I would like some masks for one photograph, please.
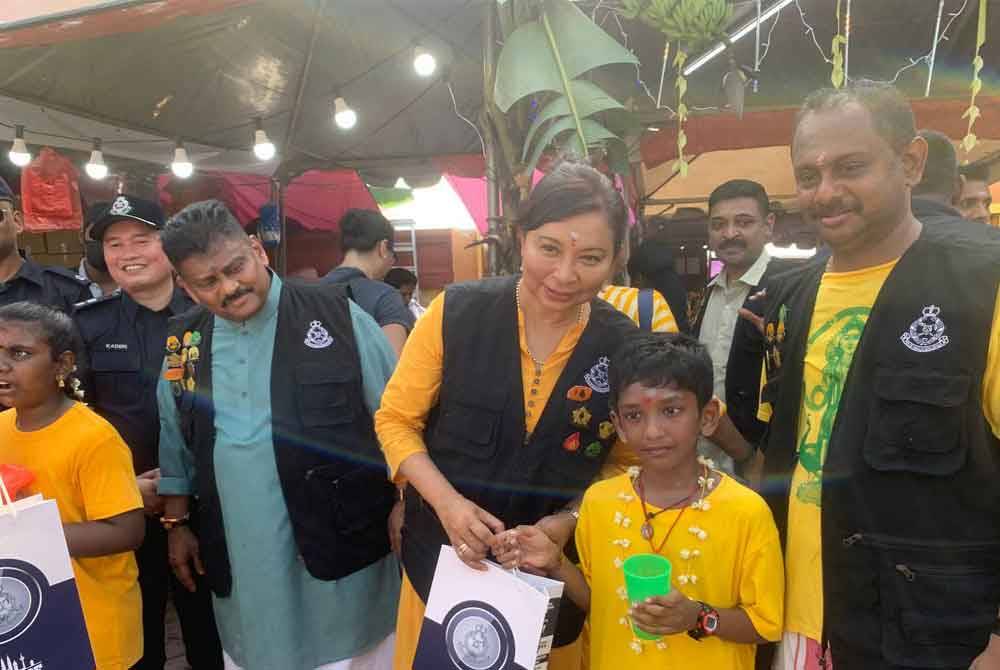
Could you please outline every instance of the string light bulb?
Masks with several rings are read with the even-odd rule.
[[[256,117],[255,122],[254,144],[253,149],[254,153],[257,158],[262,161],[269,161],[275,157],[276,153],[275,145],[271,142],[263,128],[261,119]]]
[[[337,96],[334,101],[334,120],[337,126],[343,130],[351,130],[356,124],[358,119],[356,113],[347,103],[343,97]]]
[[[23,137],[24,133],[24,127],[20,125],[15,125],[15,138],[8,154],[10,161],[15,165],[19,167],[27,166],[30,162],[32,157],[27,147]]]
[[[92,179],[98,181],[105,179],[108,174],[108,168],[104,161],[101,146],[101,139],[95,138],[93,142],[93,146],[89,161],[85,164],[85,170],[88,176]]]
[[[194,167],[188,156],[186,150],[182,141],[178,141],[175,148],[173,161],[171,167],[173,174],[182,179],[188,179],[193,173]]]
[[[413,66],[416,73],[421,77],[429,77],[433,75],[437,68],[437,61],[433,54],[423,47],[419,45],[414,48],[414,55]]]

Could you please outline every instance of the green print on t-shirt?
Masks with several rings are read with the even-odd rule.
[[[829,441],[843,391],[844,383],[871,309],[859,306],[842,310],[814,331],[809,338],[809,348],[825,337],[829,338],[824,348],[825,361],[822,369],[820,382],[808,390],[803,381],[803,407],[805,415],[798,448],[799,462],[809,475],[808,481],[801,483],[795,493],[801,502],[819,506],[821,501],[822,473]]]

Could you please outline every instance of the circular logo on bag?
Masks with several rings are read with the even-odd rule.
[[[464,601],[453,608],[444,618],[445,639],[449,655],[454,665],[461,670],[505,670],[514,666],[514,638],[512,629],[501,613],[485,603],[477,601]]]
[[[25,562],[13,559],[0,559],[0,646],[8,643],[20,636],[31,627],[40,612],[44,591],[48,585],[44,575],[35,567]]]

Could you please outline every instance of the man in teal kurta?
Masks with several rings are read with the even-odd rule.
[[[247,670],[390,667],[400,578],[397,562],[392,554],[339,580],[321,581],[310,575],[299,555],[280,483],[272,438],[271,373],[277,324],[282,282],[266,270],[266,256],[256,240],[223,236],[212,241],[210,232],[200,243],[208,252],[192,255],[178,267],[183,283],[196,300],[216,314],[211,341],[211,365],[216,437],[214,456],[215,477],[222,511],[232,579],[231,595],[213,599],[224,650],[232,663]],[[161,380],[158,394],[161,422],[160,455],[161,470],[160,493],[168,497],[167,519],[184,518],[187,497],[195,493],[193,460],[181,434],[176,404],[169,383]],[[378,407],[383,389],[395,366],[395,356],[374,320],[351,302],[350,315],[362,370],[364,403],[372,415]],[[170,532],[171,561],[182,580],[191,558],[196,568],[199,564],[192,534],[182,527]],[[169,240],[165,239],[165,248],[170,256]]]

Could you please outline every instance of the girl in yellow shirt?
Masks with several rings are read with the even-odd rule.
[[[580,565],[572,565],[543,533],[525,525],[505,534],[510,551],[498,557],[506,566],[540,570],[565,583],[566,595],[590,614],[590,670],[610,670],[622,667],[624,657],[632,668],[716,668],[752,670],[756,644],[780,639],[784,583],[778,534],[768,507],[757,494],[697,458],[696,445],[699,434],[711,433],[719,419],[718,401],[712,397],[712,365],[704,346],[684,335],[637,334],[629,338],[610,364],[610,400],[619,437],[637,453],[642,464],[628,473],[592,485],[585,494],[576,531]],[[670,593],[630,605],[622,567],[627,557],[647,553],[661,554],[673,564]],[[633,633],[632,625],[659,639],[646,641]]]
[[[0,406],[13,408],[0,414],[0,463],[18,464],[34,473],[36,479],[26,492],[57,501],[86,622],[98,670],[126,670],[142,656],[141,603],[133,551],[142,543],[145,526],[142,501],[135,479],[130,452],[113,427],[77,400],[79,382],[75,376],[78,338],[69,316],[43,306],[21,302],[0,307]]]

